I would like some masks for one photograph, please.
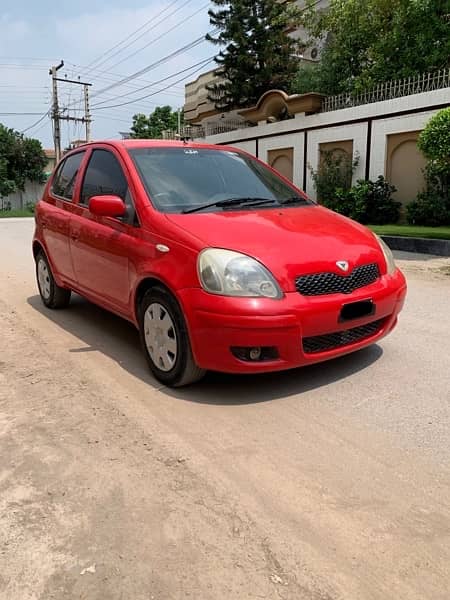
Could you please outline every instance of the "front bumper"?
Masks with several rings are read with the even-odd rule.
[[[385,275],[375,282],[348,295],[334,294],[325,296],[305,297],[296,292],[286,293],[281,300],[253,298],[233,298],[212,295],[201,289],[184,289],[178,293],[187,321],[194,358],[199,366],[206,369],[234,373],[254,373],[289,369],[326,360],[352,352],[376,342],[392,330],[397,321],[397,317],[403,306],[406,294],[406,280],[398,269],[391,275]],[[374,321],[381,321],[374,333],[357,341],[343,344],[334,349],[312,353],[304,352],[302,339],[348,330],[365,325]],[[231,352],[231,347],[263,347],[275,347],[278,352],[278,358],[259,362],[255,361],[248,362],[237,358]],[[371,299],[376,307],[374,314],[342,323],[338,321],[343,304]]]

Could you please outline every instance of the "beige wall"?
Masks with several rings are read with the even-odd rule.
[[[422,171],[426,164],[425,159],[417,147],[417,139],[420,131],[411,131],[387,136],[386,169],[386,179],[398,189],[393,197],[404,205],[414,200],[418,192],[424,188],[424,179]]]
[[[208,100],[208,92],[206,89],[206,85],[213,83],[216,79],[214,75],[214,70],[212,70],[200,75],[197,79],[185,85],[185,98],[184,113],[185,121],[189,123],[198,123],[203,119],[212,115],[219,114],[213,103]]]
[[[291,181],[293,181],[293,164],[294,150],[291,146],[290,148],[274,149],[268,151],[268,164],[275,169],[285,177]]]
[[[344,152],[350,156],[352,155],[353,149],[353,139],[348,139],[346,140],[340,140],[329,142],[324,142],[319,144],[320,151],[322,152],[335,151],[339,151]]]
[[[344,154],[352,160],[353,154],[353,140],[344,140],[329,142],[319,143],[319,151],[322,158],[324,152],[331,152],[335,155],[340,155]],[[320,160],[321,163],[321,157]]]

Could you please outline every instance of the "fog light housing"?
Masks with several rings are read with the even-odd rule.
[[[261,348],[259,347],[254,347],[256,348],[251,348],[249,351],[249,356],[251,360],[255,360],[256,361],[260,359],[261,355]]]
[[[279,358],[278,348],[274,347],[266,346],[268,347],[257,347],[253,346],[251,347],[231,347],[230,350],[234,357],[242,361],[249,362],[260,362],[276,360]]]

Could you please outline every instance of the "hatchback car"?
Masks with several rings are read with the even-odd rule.
[[[154,376],[169,386],[182,386],[200,379],[207,369],[231,373],[254,373],[283,370],[327,360],[373,344],[392,330],[405,300],[406,283],[385,243],[368,229],[311,201],[303,192],[259,160],[236,148],[180,142],[131,140],[87,144],[67,154],[57,166],[36,209],[33,247],[39,291],[43,302],[49,309],[67,307],[72,291],[132,322],[139,330],[144,351]]]

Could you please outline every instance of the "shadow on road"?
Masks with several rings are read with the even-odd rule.
[[[306,392],[346,378],[368,367],[380,358],[383,352],[380,346],[374,345],[367,348],[331,361],[289,371],[256,375],[233,375],[211,372],[198,384],[185,388],[176,389],[164,388],[164,392],[170,396],[192,402],[212,404],[248,404],[268,401]],[[129,373],[155,388],[161,389],[161,384],[154,379],[148,369],[140,344],[138,332],[132,324],[121,318],[100,308],[77,295],[72,296],[70,307],[65,310],[50,310],[44,307],[39,296],[28,297],[29,305],[54,323],[80,340],[82,346],[74,346],[68,350],[72,353],[100,352],[110,357]]]

